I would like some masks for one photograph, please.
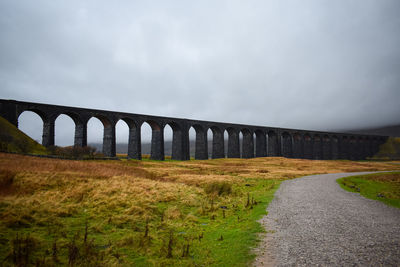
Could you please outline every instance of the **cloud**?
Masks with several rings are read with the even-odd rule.
[[[0,30],[2,34],[0,45],[0,97],[20,100],[149,114],[281,127],[328,130],[336,130],[386,125],[399,123],[400,75],[400,21],[398,17],[400,2],[395,0],[378,1],[366,0],[336,1],[209,1],[194,2],[174,1],[153,1],[149,2],[123,1],[112,3],[105,1],[6,1],[0,3]]]

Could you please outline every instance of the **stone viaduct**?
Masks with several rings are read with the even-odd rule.
[[[116,147],[115,126],[119,120],[125,121],[129,128],[128,158],[141,159],[141,125],[146,122],[152,127],[151,149],[151,159],[164,160],[164,126],[169,125],[173,130],[172,159],[179,160],[189,160],[189,130],[192,126],[196,132],[195,149],[195,159],[203,160],[209,159],[207,133],[210,128],[212,132],[212,149],[211,158],[244,158],[281,156],[291,158],[320,159],[344,159],[357,160],[364,159],[373,155],[378,151],[380,145],[386,141],[387,137],[381,136],[349,134],[267,127],[185,119],[126,113],[92,109],[35,103],[0,99],[0,115],[18,127],[18,117],[25,111],[32,111],[39,115],[43,121],[43,127],[42,144],[47,147],[55,145],[55,121],[59,115],[64,114],[72,118],[75,124],[74,146],[87,146],[87,123],[91,117],[96,117],[101,121],[104,127],[103,142],[103,154],[108,157],[116,157]],[[225,155],[225,146],[224,135],[225,130],[228,134],[228,142],[227,155]],[[240,141],[240,132],[244,138]]]

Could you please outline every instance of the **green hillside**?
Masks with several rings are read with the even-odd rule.
[[[46,148],[32,139],[12,124],[7,121],[4,118],[0,117],[0,151],[23,153],[40,154],[47,154]]]

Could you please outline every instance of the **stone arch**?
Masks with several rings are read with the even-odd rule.
[[[226,130],[228,133],[228,150],[227,157],[230,158],[240,158],[240,148],[239,131],[236,129],[232,127],[228,127]]]
[[[46,120],[47,122],[47,116],[43,113],[42,113],[38,110],[23,110],[25,111],[19,113],[17,117],[16,124],[17,127],[26,134],[39,143],[41,142],[44,146],[43,138],[44,128],[44,124]],[[20,120],[22,115],[22,120],[23,122],[21,126]],[[24,123],[27,122],[27,124]]]
[[[80,114],[74,112],[68,111],[66,112],[62,112],[54,116],[54,123],[61,115],[65,115],[72,119],[74,123],[74,146],[83,147],[87,146],[87,121],[85,121],[81,118]]]
[[[331,159],[332,155],[331,157],[331,139],[329,135],[325,134],[322,138],[322,159],[327,160]]]
[[[263,130],[257,129],[256,131],[255,129],[256,143],[255,156],[258,157],[266,157],[267,155],[267,145],[266,134]]]
[[[196,134],[195,147],[195,159],[200,160],[204,160],[208,159],[208,144],[207,129],[203,126],[199,124],[195,124],[191,126],[195,129]]]
[[[210,128],[212,132],[213,137],[212,150],[212,158],[215,159],[219,158],[223,158],[225,157],[224,152],[224,136],[223,129],[220,128],[216,126],[211,126]]]
[[[54,138],[55,146],[65,147],[66,146],[73,146],[74,144],[74,136],[76,125],[75,121],[69,116],[65,114],[59,114],[55,119],[55,128],[54,132],[55,132]]]
[[[293,154],[292,143],[292,137],[290,133],[285,131],[285,132],[282,133],[281,138],[281,143],[282,149],[281,147],[282,155],[282,156],[287,158],[291,158]]]
[[[293,134],[293,157],[296,158],[302,158],[304,157],[303,152],[303,139],[300,133],[297,132]]]
[[[339,140],[337,136],[335,135],[333,135],[331,139],[331,159],[333,159],[334,160],[339,158]]]
[[[268,135],[267,152],[268,156],[271,157],[275,157],[279,156],[280,152],[279,147],[279,143],[278,136],[276,132],[272,130],[271,130],[266,134]]]
[[[54,146],[55,136],[54,138],[55,132],[55,119],[50,112],[43,111],[42,109],[36,108],[28,108],[24,109],[21,109],[18,114],[17,117],[17,127],[18,125],[18,121],[20,114],[21,114],[25,111],[30,111],[35,113],[40,116],[43,122],[42,141],[42,145],[46,147]]]
[[[244,128],[245,129],[241,129],[240,133],[241,132],[243,136],[242,147],[242,158],[254,158],[254,137],[253,133],[250,129]]]
[[[321,138],[319,134],[315,134],[313,138],[313,158],[318,160],[322,159],[322,143]]]
[[[313,159],[313,141],[311,135],[309,133],[305,133],[303,137],[303,148],[304,158],[309,159]]]
[[[33,112],[34,113],[40,117],[42,119],[43,123],[48,120],[50,116],[47,113],[40,109],[34,108],[26,108],[28,109],[23,109],[18,112],[17,117],[17,128],[18,126],[18,121],[21,114],[27,111]]]

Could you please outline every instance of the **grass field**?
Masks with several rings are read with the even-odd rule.
[[[390,205],[400,208],[400,172],[390,172],[386,173],[382,173],[348,177],[342,178],[337,180],[341,187],[346,190],[352,192],[356,192],[367,198],[378,200]]]
[[[224,159],[200,161],[177,161],[167,160],[163,162],[147,160],[93,161],[80,161],[40,158],[11,154],[0,153],[0,259],[4,266],[34,264],[40,265],[115,266],[163,266],[208,266],[246,266],[253,259],[252,248],[257,245],[258,233],[263,230],[257,222],[265,213],[265,209],[282,180],[313,174],[324,173],[387,170],[400,169],[400,166],[383,162],[319,161],[277,158],[235,159]]]

